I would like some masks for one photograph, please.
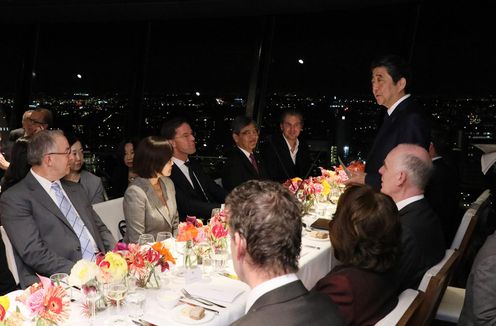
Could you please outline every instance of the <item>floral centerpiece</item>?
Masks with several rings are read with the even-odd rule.
[[[127,251],[124,251],[124,259],[126,260],[130,276],[136,277],[136,285],[143,288],[147,287],[156,288],[160,287],[160,283],[157,277],[156,270],[159,266],[161,273],[170,269],[169,262],[175,264],[175,260],[169,250],[160,242],[156,242],[151,247],[147,245],[129,244],[127,247]]]
[[[182,250],[184,266],[187,268],[194,268],[197,263],[197,258],[195,252],[194,254],[193,246],[204,241],[206,237],[204,226],[202,221],[194,216],[187,216],[186,221],[179,223],[178,228],[178,234],[176,238],[176,248],[179,243],[184,243],[184,247]]]
[[[32,320],[37,326],[54,325],[64,322],[69,316],[69,310],[70,300],[64,288],[60,285],[53,284],[48,278],[38,275],[40,282],[34,284],[29,287],[20,295],[15,299],[26,307]],[[18,325],[22,324],[23,318],[18,309],[13,313],[9,317],[2,321],[6,325]],[[8,307],[5,310],[4,303],[1,305],[5,311]],[[0,313],[0,320],[3,319]]]
[[[0,325],[3,326],[19,326],[23,325],[24,321],[24,317],[22,313],[20,312],[19,307],[16,307],[16,311],[11,312],[9,316],[7,318],[7,311],[9,310],[10,304],[10,300],[8,296],[0,296]]]
[[[223,249],[227,249],[227,237],[229,233],[229,228],[226,219],[225,211],[220,211],[213,216],[210,221],[206,229],[206,236],[210,245],[214,250],[218,248]]]
[[[331,188],[329,183],[326,178],[322,177],[311,177],[307,179],[303,180],[297,177],[292,179],[287,180],[283,185],[288,189],[302,202],[303,206],[303,210],[306,214],[318,199],[326,197],[329,193]]]

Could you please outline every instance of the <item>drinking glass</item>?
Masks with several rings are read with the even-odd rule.
[[[163,231],[157,233],[156,241],[158,242],[162,242],[170,251],[173,247],[173,237],[171,232],[167,232]]]
[[[86,300],[89,304],[91,320],[91,324],[92,326],[95,322],[96,310],[96,302],[100,299],[102,295],[100,286],[97,284],[94,284],[90,285],[83,285],[82,287],[82,291],[84,295]]]
[[[219,208],[213,208],[211,214],[212,219],[215,215],[216,215],[220,213],[221,209]]]
[[[126,280],[109,283],[104,284],[104,293],[105,297],[111,301],[116,301],[116,307],[115,312],[116,318],[112,318],[111,323],[116,324],[123,324],[127,322],[126,318],[122,316],[120,309],[120,304],[122,300],[126,297],[127,291],[128,289]]]
[[[138,243],[140,245],[144,245],[151,244],[154,242],[155,242],[154,236],[151,234],[142,234],[139,236]]]
[[[140,318],[143,316],[144,312],[145,298],[145,294],[143,289],[138,289],[133,293],[128,294],[127,298],[126,299],[127,310],[129,311],[128,316],[132,318]]]
[[[68,295],[69,295],[71,301],[73,301],[72,291],[72,287],[69,284],[69,275],[66,273],[55,273],[50,276],[51,283],[58,287],[59,285],[66,290]]]
[[[228,257],[228,253],[227,249],[221,248],[213,248],[211,258],[212,256],[212,263],[214,271],[214,272],[218,273],[223,271]]]

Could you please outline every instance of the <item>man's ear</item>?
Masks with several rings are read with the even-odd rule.
[[[403,185],[407,180],[407,173],[405,171],[401,171],[397,173],[397,177],[396,182],[397,180],[397,186]]]
[[[238,135],[234,133],[233,132],[232,136],[235,143],[238,144],[239,140],[239,135]]]
[[[234,235],[234,244],[236,247],[236,251],[237,257],[236,255],[237,260],[243,260],[246,254],[246,239],[243,237],[237,232],[235,232]]]
[[[399,86],[400,91],[404,91],[406,87],[407,82],[405,78],[403,77],[397,82],[397,86]]]

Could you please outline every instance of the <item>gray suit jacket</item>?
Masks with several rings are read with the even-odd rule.
[[[489,236],[475,258],[467,283],[464,304],[458,324],[463,326],[482,325],[496,325],[496,232]]]
[[[2,194],[0,202],[0,209],[2,222],[13,245],[21,286],[25,288],[38,280],[36,273],[49,277],[52,274],[60,272],[70,273],[73,264],[82,258],[80,243],[78,237],[56,204],[29,171],[25,178]],[[103,222],[93,209],[83,188],[79,184],[61,180],[62,186],[70,200],[102,253],[114,248],[115,240]]]
[[[149,179],[138,177],[130,184],[125,193],[124,197],[123,206],[126,223],[126,228],[125,241],[128,242],[136,243],[140,235],[144,233],[148,233],[152,234],[156,237],[157,232],[164,231],[173,232],[177,227],[179,220],[177,210],[174,185],[169,177],[159,177],[162,184],[163,194],[168,206],[166,208],[154,191]]]
[[[81,170],[80,175],[80,183],[87,193],[91,203],[94,204],[99,203],[105,201],[104,192],[101,178],[91,173],[86,170]]]
[[[329,298],[322,294],[314,291],[310,292],[306,289],[300,280],[298,280],[275,289],[263,295],[255,302],[246,315],[241,318],[232,324],[235,326],[270,325],[272,326],[279,325],[292,326],[290,325],[335,326],[345,325],[343,319],[338,311],[337,307]]]

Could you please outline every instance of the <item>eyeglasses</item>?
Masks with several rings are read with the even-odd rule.
[[[63,152],[50,152],[43,155],[64,155],[69,156],[71,154],[71,150],[69,149],[68,149]]]

